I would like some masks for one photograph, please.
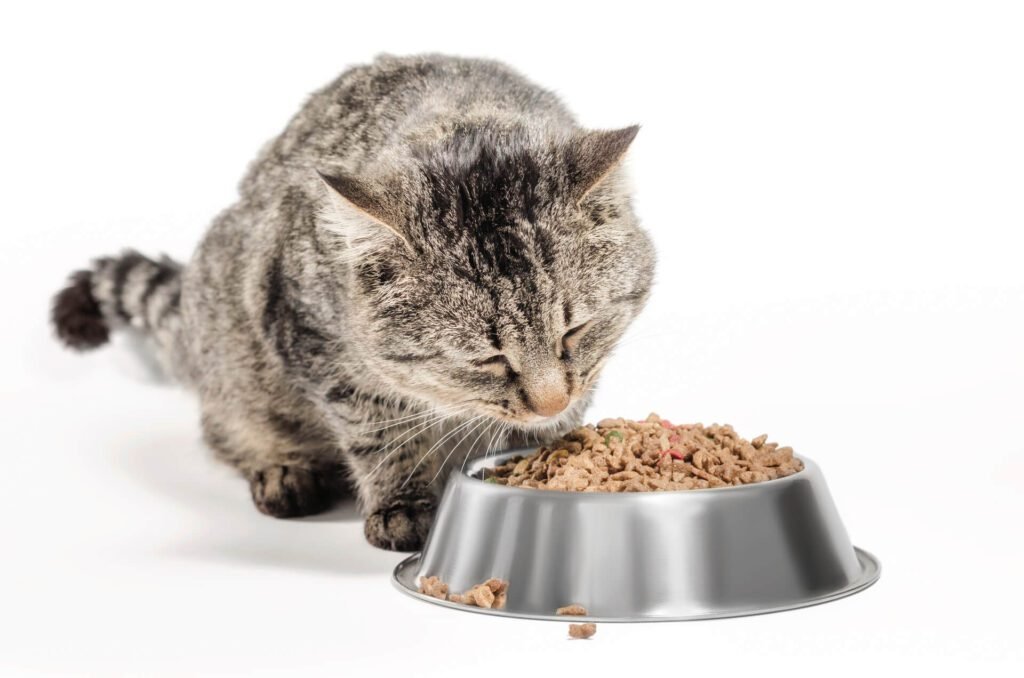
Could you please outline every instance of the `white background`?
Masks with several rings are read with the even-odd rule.
[[[2,462],[0,476],[0,674],[181,675],[561,675],[590,673],[849,675],[894,670],[1020,676],[1024,497],[1024,247],[1024,24],[1019,3],[962,2],[740,3],[720,1],[696,4],[419,3],[405,8],[381,2],[216,6],[6,4],[0,17],[0,189]],[[279,131],[309,91],[376,53],[431,51],[500,57],[560,94],[590,127],[644,125],[630,156],[639,212],[656,239],[661,258],[654,300],[608,368],[591,417],[660,413],[677,421],[730,422],[749,437],[764,431],[820,462],[853,540],[883,559],[881,583],[861,594],[829,605],[782,614],[704,623],[602,626],[589,642],[569,642],[564,624],[493,619],[426,606],[396,593],[387,577],[401,556],[369,548],[350,505],[320,519],[281,522],[253,510],[243,481],[213,461],[201,443],[193,396],[151,380],[123,342],[81,357],[59,349],[45,322],[50,297],[71,270],[125,245],[186,258],[212,216],[232,201],[236,182],[260,145]]]

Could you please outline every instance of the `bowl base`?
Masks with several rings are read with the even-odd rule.
[[[879,560],[868,552],[855,547],[856,556],[861,568],[859,576],[847,586],[826,594],[771,607],[744,609],[734,609],[687,616],[670,616],[603,617],[599,616],[573,617],[524,613],[498,609],[489,609],[459,604],[435,598],[419,593],[416,578],[421,554],[417,553],[400,562],[393,572],[392,581],[399,590],[419,600],[461,611],[505,617],[544,621],[575,622],[628,623],[674,621],[691,621],[759,615],[808,607],[833,601],[859,592],[869,587],[879,579],[881,569]]]

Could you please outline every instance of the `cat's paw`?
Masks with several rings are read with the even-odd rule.
[[[279,518],[299,517],[320,513],[330,508],[336,498],[336,493],[330,485],[329,479],[312,470],[295,466],[273,466],[254,473],[250,479],[250,486],[254,503],[262,513]]]
[[[395,498],[367,516],[364,526],[365,535],[370,544],[379,548],[396,551],[415,551],[420,549],[424,543],[431,527],[438,502],[432,493],[424,491],[419,493],[408,494]]]

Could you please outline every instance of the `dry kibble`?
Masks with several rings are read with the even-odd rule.
[[[587,616],[587,609],[581,605],[577,604],[572,604],[557,609],[556,615],[583,616]]]
[[[492,578],[480,584],[474,586],[463,594],[449,593],[449,586],[434,575],[430,577],[421,577],[419,592],[427,595],[454,603],[490,609],[504,609],[507,598],[508,581],[496,578]]]
[[[569,634],[572,639],[587,639],[593,636],[596,632],[596,624],[592,623],[586,623],[582,624],[569,624]]]
[[[435,576],[429,577],[420,577],[420,581],[419,592],[435,598],[443,600],[447,597],[449,590],[448,585]]]
[[[488,587],[491,592],[496,595],[507,591],[508,584],[506,581],[496,578],[492,578],[483,583],[483,585]]]
[[[466,594],[466,598],[472,599],[473,604],[478,607],[490,609],[495,601],[495,596],[488,586],[482,584],[473,587]]]
[[[598,424],[578,428],[529,456],[513,459],[484,473],[484,480],[501,484],[559,491],[597,492],[637,492],[700,489],[762,482],[792,475],[804,468],[790,447],[780,447],[762,435],[749,442],[739,437],[730,425],[674,424],[652,413],[645,420],[603,419]]]

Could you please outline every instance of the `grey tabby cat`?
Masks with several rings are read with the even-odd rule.
[[[638,128],[611,131],[584,131],[556,97],[497,62],[431,55],[403,58],[383,56],[369,65],[352,68],[310,98],[279,137],[263,149],[240,186],[240,200],[217,217],[187,266],[130,252],[97,260],[91,269],[75,273],[54,301],[53,318],[59,338],[76,350],[105,344],[113,328],[132,325],[150,334],[162,362],[175,377],[199,390],[204,438],[220,457],[247,477],[257,509],[274,517],[292,517],[320,513],[354,488],[370,543],[387,549],[415,550],[429,531],[443,475],[471,453],[553,436],[579,424],[599,372],[617,341],[647,300],[654,268],[653,246],[632,212],[620,162]]]

